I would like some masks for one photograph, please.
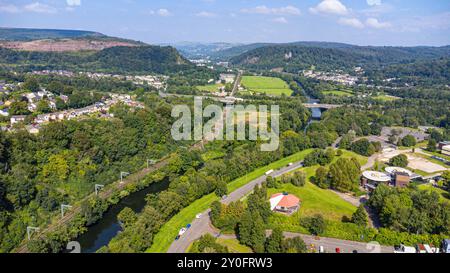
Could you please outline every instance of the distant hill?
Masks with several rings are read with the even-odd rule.
[[[146,45],[143,43],[114,37],[110,37],[97,32],[74,30],[31,29],[13,28],[0,28],[0,47],[19,50],[29,51],[54,52],[97,51],[116,46],[139,46]]]
[[[47,29],[18,28],[0,28],[0,40],[21,41],[26,41],[44,39],[57,39],[70,38],[93,37],[97,38],[102,37],[107,37],[107,36],[97,32],[77,30],[69,30]]]
[[[17,70],[24,71],[43,70],[47,69],[54,70],[88,71],[95,72],[126,73],[172,73],[187,69],[192,69],[196,67],[179,54],[176,49],[169,47],[152,46],[151,45],[136,47],[114,47],[95,52],[34,52],[20,51],[4,48],[0,48],[0,66],[12,67]]]
[[[309,42],[297,42],[299,43],[281,44],[275,44],[260,46],[234,57],[230,59],[233,64],[255,69],[270,69],[282,67],[285,71],[298,72],[299,70],[308,69],[313,66],[320,70],[349,69],[356,66],[361,66],[366,68],[370,68],[398,64],[403,64],[436,59],[441,58],[450,58],[450,46],[438,47],[386,47],[358,46],[335,43]]]

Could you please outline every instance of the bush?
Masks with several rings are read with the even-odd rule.
[[[389,163],[391,166],[404,167],[402,168],[407,167],[408,163],[408,159],[406,155],[402,154],[395,156],[394,157],[390,159]]]

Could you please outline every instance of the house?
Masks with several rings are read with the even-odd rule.
[[[450,145],[446,145],[441,148],[441,153],[444,155],[450,156]]]
[[[391,177],[387,174],[382,172],[372,171],[365,171],[362,173],[361,182],[361,186],[370,191],[375,189],[378,185],[378,184],[383,183],[388,185],[391,181]]]
[[[289,215],[295,212],[299,209],[300,205],[300,199],[295,196],[291,194],[285,193],[278,193],[271,196],[270,201],[271,210],[274,211],[284,213]]]
[[[442,141],[438,143],[438,149],[440,149],[440,150],[445,146],[450,145],[450,141]]]
[[[10,118],[11,125],[12,125],[25,121],[26,116],[24,115],[15,115]]]
[[[411,180],[411,178],[409,174],[407,173],[398,172],[394,174],[396,175],[395,176],[394,183],[396,187],[401,187],[399,188],[407,187],[409,184]]]

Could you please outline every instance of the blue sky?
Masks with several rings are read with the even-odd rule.
[[[242,43],[257,42],[324,41],[343,42],[364,45],[450,45],[450,0],[274,0],[270,1],[258,0],[132,0],[0,0],[0,27],[11,27],[54,28],[93,30],[109,35],[133,39],[151,43],[170,43],[184,41],[209,42],[238,42]]]

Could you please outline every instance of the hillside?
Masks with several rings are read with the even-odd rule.
[[[149,46],[131,47],[114,47],[95,52],[34,52],[20,51],[4,48],[0,48],[0,65],[8,67],[14,67],[23,71],[43,70],[45,69],[54,70],[91,71],[121,73],[166,73],[177,72],[181,70],[194,67],[190,62],[185,59],[173,47],[169,47]]]
[[[356,66],[360,66],[369,69],[391,65],[413,63],[419,61],[429,61],[434,59],[450,57],[450,46],[439,47],[366,47],[332,43],[299,42],[299,43],[272,45],[265,46],[254,49],[230,59],[233,64],[255,69],[271,69],[281,67],[286,71],[297,72],[304,69],[308,69],[313,66],[320,70],[349,69]]]

